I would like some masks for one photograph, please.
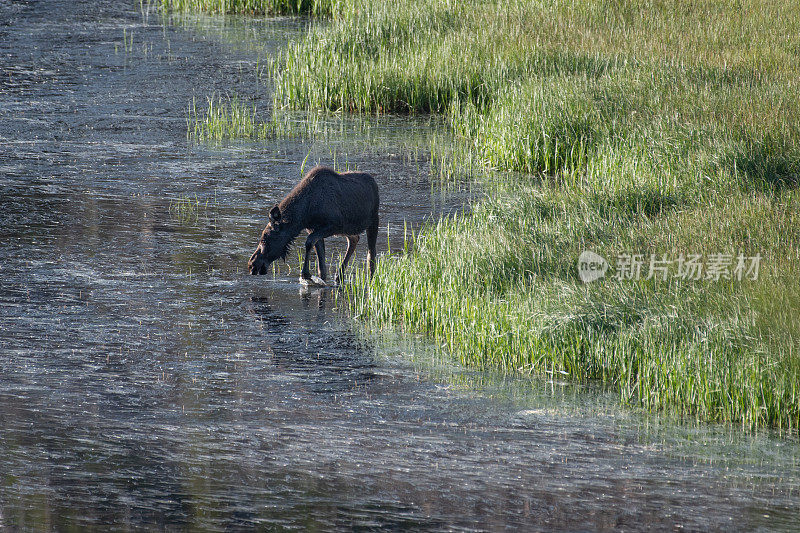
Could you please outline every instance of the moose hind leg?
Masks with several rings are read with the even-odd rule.
[[[376,266],[376,245],[378,233],[378,219],[376,214],[373,222],[366,231],[368,248],[367,256],[367,260],[369,267],[370,276],[373,276]]]
[[[319,277],[324,281],[327,280],[327,275],[328,275],[326,262],[325,249],[325,244],[324,239],[320,239],[315,243],[315,248],[317,259],[317,269]]]
[[[345,256],[335,276],[335,283],[339,283],[344,274],[344,271],[355,251],[357,243],[359,242],[360,236],[358,235],[348,235],[347,237],[348,243],[346,251]]]

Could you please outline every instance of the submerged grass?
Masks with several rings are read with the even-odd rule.
[[[703,419],[796,430],[800,425],[800,294],[794,271],[800,260],[800,118],[796,66],[800,48],[800,5],[788,0],[700,0],[480,1],[340,0],[330,5],[330,20],[314,27],[278,59],[274,107],[374,113],[444,113],[455,143],[446,150],[432,147],[443,173],[457,177],[469,171],[485,183],[487,197],[468,213],[429,226],[415,236],[413,252],[383,257],[372,281],[360,277],[345,293],[356,314],[375,327],[395,327],[425,333],[464,363],[480,367],[601,381],[617,389],[623,402],[653,410],[664,409]],[[578,256],[590,249],[614,265],[605,278],[585,285],[578,276]],[[699,280],[676,276],[680,261],[695,254],[703,260]],[[622,259],[642,256],[642,276],[618,276]],[[758,274],[737,269],[739,258],[760,258]],[[651,261],[671,269],[647,276]],[[726,268],[716,277],[712,265],[722,261]]]
[[[316,16],[329,15],[335,0],[161,0],[162,9],[166,11],[189,12],[202,12],[216,14],[245,14],[268,15],[312,15]]]
[[[181,225],[185,225],[189,226],[198,224],[203,216],[211,220],[210,210],[217,207],[216,194],[213,200],[208,199],[204,200],[199,199],[196,194],[194,196],[186,195],[182,195],[177,198],[170,201],[168,208],[171,218]]]
[[[264,140],[274,132],[274,126],[271,122],[260,119],[255,105],[241,101],[237,96],[224,98],[215,94],[207,98],[207,107],[199,111],[194,100],[187,116],[187,136],[198,141],[220,141],[233,138],[242,138],[258,140]]]

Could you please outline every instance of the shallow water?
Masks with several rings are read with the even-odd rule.
[[[211,93],[251,95],[267,110],[268,90],[254,76],[260,62],[304,29],[292,19],[265,22],[201,17],[170,26],[130,5],[65,1],[0,2],[0,447],[0,529],[189,528],[216,530],[262,527],[320,529],[499,530],[509,528],[573,530],[663,529],[710,530],[795,530],[800,512],[800,447],[796,441],[767,434],[748,436],[736,428],[680,424],[619,409],[613,396],[579,387],[458,370],[428,355],[428,349],[407,339],[371,338],[358,334],[330,291],[300,291],[295,258],[273,275],[252,278],[244,270],[269,206],[298,180],[302,160],[345,163],[377,175],[384,205],[379,253],[401,245],[403,221],[413,224],[459,207],[464,196],[432,197],[425,162],[408,154],[403,140],[425,134],[425,123],[391,119],[356,127],[344,120],[342,135],[314,141],[285,140],[197,147],[186,139],[186,117],[193,98],[200,103]],[[189,197],[196,205],[187,217],[176,210],[177,201]]]

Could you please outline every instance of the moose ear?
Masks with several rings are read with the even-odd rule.
[[[281,213],[279,208],[276,204],[271,210],[269,214],[269,218],[272,223],[276,223],[280,221],[281,219]]]

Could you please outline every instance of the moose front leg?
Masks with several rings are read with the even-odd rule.
[[[323,254],[321,254],[324,258],[324,238],[328,237],[332,235],[331,228],[326,227],[311,231],[305,242],[305,251],[301,275],[302,280],[311,280],[312,278],[309,267],[309,262],[311,249],[317,246],[317,242],[323,242]],[[317,249],[318,255],[319,253],[319,249]]]

